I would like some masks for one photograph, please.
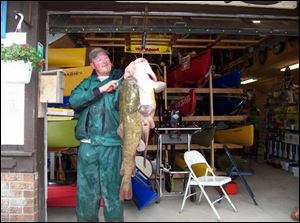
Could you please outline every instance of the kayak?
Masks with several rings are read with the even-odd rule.
[[[251,146],[253,145],[254,137],[254,126],[252,125],[248,125],[244,126],[235,128],[231,128],[222,130],[216,130],[214,137],[215,142],[224,143],[229,143],[247,146]]]
[[[179,110],[181,115],[184,116],[193,115],[195,111],[196,101],[196,91],[195,89],[191,89],[187,95],[181,99],[177,101],[176,102],[169,105],[169,109],[171,110],[173,109],[177,109]]]
[[[213,96],[213,103],[214,115],[237,115],[241,110],[246,101],[246,98],[241,96],[234,96],[216,95],[218,96]],[[204,96],[200,112],[207,115],[209,114],[209,96]]]
[[[215,126],[211,126],[206,128],[201,131],[197,132],[196,133],[192,135],[191,139],[191,143],[194,144],[198,144],[202,146],[209,147],[211,144],[212,140],[214,137],[215,132],[216,128]]]
[[[240,86],[241,72],[240,70],[234,70],[234,71],[226,73],[224,75],[217,77],[213,79],[212,84],[213,88],[237,88]],[[208,85],[205,86],[208,87]]]
[[[190,59],[190,62],[188,68],[182,69],[183,65],[182,64],[178,65],[175,67],[168,70],[167,75],[167,87],[182,87],[186,85],[197,85],[197,87],[202,87],[206,84],[208,80],[208,76],[211,64],[211,58],[212,56],[211,49],[208,49],[201,53],[195,57]]]

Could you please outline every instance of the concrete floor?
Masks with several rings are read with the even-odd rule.
[[[255,195],[258,206],[255,206],[247,192],[239,179],[234,180],[238,183],[238,194],[229,196],[236,207],[238,211],[235,213],[225,198],[220,204],[216,204],[216,208],[223,221],[229,222],[293,222],[290,216],[292,210],[299,205],[299,178],[295,177],[290,173],[263,163],[258,163],[251,160],[251,165],[256,171],[256,175],[246,177],[247,180]],[[219,221],[203,196],[201,203],[192,202],[188,199],[182,213],[179,213],[183,196],[170,197],[168,196],[163,196],[159,203],[153,203],[139,211],[133,201],[126,201],[125,206],[124,215],[125,221],[132,222],[195,222],[203,221],[212,222]],[[52,207],[48,209],[48,222],[76,222],[75,208],[54,208]],[[218,196],[215,189],[211,188],[207,191],[212,199]],[[177,179],[175,185],[181,189],[182,179]],[[99,212],[100,221],[103,221],[102,207]]]

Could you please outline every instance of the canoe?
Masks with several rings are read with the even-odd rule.
[[[198,144],[202,146],[209,147],[211,144],[212,140],[214,137],[215,132],[216,128],[213,124],[212,126],[207,127],[203,129],[203,130],[192,135],[191,139],[191,143],[194,144]]]
[[[48,124],[47,133],[48,145],[48,149],[52,151],[57,149],[58,150],[63,150],[63,148],[70,147],[75,147],[79,146],[80,142],[75,137],[75,127],[77,123],[77,120],[65,120],[63,121],[49,121]]]
[[[81,81],[90,76],[93,71],[93,68],[90,66],[86,66],[82,67],[78,67],[65,69],[62,70],[65,72],[64,79],[64,91],[63,95],[66,96],[70,96],[72,91]]]
[[[62,68],[66,68],[81,67],[85,66],[86,62],[86,53],[87,49],[85,48],[49,48],[48,51],[48,65],[49,67]]]
[[[191,89],[188,94],[188,95],[169,105],[169,109],[178,109],[180,112],[182,116],[184,116],[193,115],[195,111],[196,101],[196,93],[195,89]]]
[[[199,87],[203,87],[206,83],[208,79],[209,69],[210,71],[212,52],[211,54],[211,49],[208,49],[201,53],[195,57],[190,59],[190,63],[189,68],[185,69],[182,69],[182,65],[181,64],[176,66],[176,67],[169,69],[167,75],[167,87],[180,87],[189,85],[193,85]]]
[[[235,70],[231,72],[229,72],[221,76],[217,77],[213,79],[212,84],[214,88],[237,88],[240,86],[241,72],[240,70]],[[207,84],[206,87],[209,87]]]
[[[77,187],[75,183],[70,184],[66,184],[66,182],[62,182],[50,181],[48,183],[48,191],[47,206],[50,207],[70,207],[75,208],[76,206],[76,195]],[[104,200],[101,196],[100,203],[100,207],[104,207]]]
[[[245,105],[246,99],[245,97],[229,96],[222,95],[218,95],[213,97],[213,101],[214,115],[234,115],[238,114],[244,105]],[[207,114],[208,116],[210,107],[209,104],[209,96],[205,96],[203,99],[202,108],[202,113]]]
[[[246,98],[244,97],[239,97],[221,96],[214,96],[213,102],[214,104],[214,114],[217,115],[237,115],[240,110],[245,103],[246,102]]]
[[[254,126],[252,125],[248,125],[240,127],[221,130],[216,130],[214,137],[215,142],[224,143],[229,143],[247,146],[251,146],[253,145],[254,137]]]

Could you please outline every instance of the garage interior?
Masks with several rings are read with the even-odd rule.
[[[86,55],[95,47],[101,47],[107,50],[115,67],[123,69],[137,57],[145,57],[151,64],[156,64],[153,69],[164,78],[164,70],[168,76],[168,71],[179,65],[186,56],[194,57],[211,48],[212,54],[212,79],[236,69],[241,70],[241,81],[251,78],[258,80],[250,84],[237,86],[243,94],[233,93],[229,94],[247,96],[246,92],[250,89],[255,92],[255,105],[259,111],[256,124],[259,134],[253,147],[231,145],[230,150],[239,160],[240,165],[244,164],[254,169],[255,174],[246,178],[255,195],[258,205],[254,205],[240,179],[236,179],[238,192],[230,197],[238,209],[237,213],[233,212],[225,200],[217,208],[224,221],[292,221],[291,212],[299,204],[299,176],[295,177],[291,171],[286,170],[280,165],[284,158],[273,154],[269,155],[268,143],[283,134],[278,123],[272,127],[268,127],[267,116],[269,109],[266,103],[282,90],[286,72],[279,70],[299,62],[299,20],[298,7],[293,10],[243,8],[243,10],[233,7],[220,6],[214,10],[213,6],[189,4],[179,4],[133,3],[119,2],[101,3],[99,7],[93,2],[87,1],[83,12],[77,2],[70,10],[59,4],[55,6],[49,2],[45,2],[43,6],[48,9],[48,32],[47,37],[48,49],[79,48],[86,48]],[[182,213],[178,214],[182,200],[182,196],[161,197],[161,202],[154,202],[142,210],[138,210],[132,201],[125,202],[125,221],[215,221],[212,211],[206,201],[202,201],[200,205],[188,200],[185,209]],[[200,113],[187,117],[182,117],[183,122],[187,124],[195,123],[199,126],[210,122],[231,127],[241,126],[247,124],[244,114],[236,113],[223,119],[216,115],[211,119],[208,113],[204,115]],[[205,149],[196,145],[192,145],[191,149],[198,149],[203,152],[219,174],[224,174],[224,168],[220,170],[223,152],[221,143],[217,143]],[[76,221],[75,207],[48,207],[48,221]],[[172,49],[172,54],[131,53],[129,47],[133,45],[138,45],[145,48],[149,45],[162,46],[168,46]],[[294,134],[299,134],[299,97],[293,104],[295,108],[293,118],[287,117],[294,120],[293,128],[285,131]],[[188,90],[177,92],[173,89],[159,103],[166,105],[185,96]],[[292,84],[295,94],[299,95],[299,69],[291,70]],[[182,191],[183,175],[174,176],[174,191]],[[150,146],[149,154],[155,156],[157,147],[155,138]],[[182,86],[178,88],[188,88],[203,89],[204,86],[195,85]],[[71,67],[60,67],[48,65],[48,69],[66,69]],[[293,158],[293,165],[298,167],[299,161],[297,153],[297,158]],[[69,159],[67,154],[62,153],[63,162]],[[199,93],[196,98],[202,100],[203,94]],[[103,220],[102,209],[99,217]],[[89,65],[87,55],[85,65]],[[260,23],[254,23],[253,20],[260,20]],[[215,191],[208,191],[214,196]],[[63,163],[65,170],[68,164]],[[151,182],[155,184],[153,175]],[[209,148],[213,148],[212,153]]]

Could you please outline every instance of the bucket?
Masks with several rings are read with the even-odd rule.
[[[151,189],[151,183],[140,171],[136,171],[135,175],[131,178],[132,182],[132,188],[133,196],[133,200],[139,210],[141,210],[151,203],[156,199],[157,195],[157,193]]]
[[[238,190],[237,185],[237,183],[233,181],[230,182],[226,185],[224,186],[225,192],[229,195],[233,195],[237,194]],[[216,187],[216,189],[220,194],[221,190],[220,187]]]

